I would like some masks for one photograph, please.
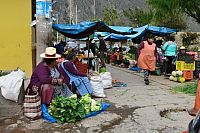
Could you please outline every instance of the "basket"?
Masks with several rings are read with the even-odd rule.
[[[176,70],[182,70],[180,71],[185,70],[195,70],[195,62],[189,63],[187,63],[183,61],[176,61]]]
[[[38,93],[38,92],[34,95],[27,95],[29,94],[29,90],[26,96],[25,94],[25,97],[23,107],[23,112],[26,117],[30,119],[35,120],[41,118],[42,111],[41,110],[41,99]]]
[[[193,78],[193,70],[183,70],[183,76],[185,79],[186,80],[192,80]]]

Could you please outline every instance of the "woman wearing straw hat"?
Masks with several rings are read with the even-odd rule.
[[[45,51],[45,53],[43,53],[39,56],[43,58],[43,61],[42,61],[38,64],[31,77],[30,84],[28,85],[29,93],[30,95],[35,93],[38,92],[39,92],[40,95],[42,100],[42,103],[47,104],[47,105],[51,103],[52,98],[56,97],[61,95],[67,97],[72,95],[72,92],[68,89],[67,85],[63,84],[63,78],[57,68],[57,64],[56,60],[61,57],[59,54],[56,54],[56,49],[52,47],[47,47]]]

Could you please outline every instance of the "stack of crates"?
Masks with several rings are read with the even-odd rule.
[[[200,60],[196,60],[195,63],[195,69],[194,76],[197,78],[199,78],[200,70]]]
[[[179,70],[183,72],[183,76],[185,79],[186,80],[192,80],[193,78],[193,73],[195,70],[195,61],[191,62],[192,63],[187,63],[184,61],[176,61],[176,70]]]

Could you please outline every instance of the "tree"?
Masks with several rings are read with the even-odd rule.
[[[179,7],[183,10],[183,12],[187,14],[188,16],[193,17],[199,24],[200,22],[200,0],[177,0],[178,2]]]
[[[147,11],[146,12],[141,9],[137,8],[133,9],[129,8],[129,9],[123,11],[124,16],[128,18],[131,23],[133,27],[139,26],[143,26],[147,24],[150,24],[152,20],[153,14],[153,12],[151,10]]]
[[[104,16],[103,21],[107,23],[109,25],[116,25],[117,20],[119,19],[117,10],[116,9],[114,6],[108,6],[104,8],[103,12]]]
[[[179,1],[177,0],[147,0],[147,2],[149,6],[153,11],[154,17],[153,15],[152,23],[159,26],[164,26],[173,28],[182,29],[186,29],[187,27],[187,25],[185,21],[184,20],[184,15],[181,11],[179,5]]]

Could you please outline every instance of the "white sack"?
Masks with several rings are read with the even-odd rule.
[[[4,97],[4,98],[17,102],[20,91],[20,89],[22,85],[23,79],[25,79],[25,73],[19,69],[16,71],[12,71],[10,74],[0,77],[0,84],[1,92]]]
[[[92,86],[93,90],[93,94],[91,95],[98,97],[105,97],[104,88],[103,87],[102,78],[99,76],[92,76],[90,82]]]
[[[110,72],[102,72],[104,73],[100,73],[100,75],[102,79],[103,87],[106,88],[111,88],[112,86],[112,77]]]

